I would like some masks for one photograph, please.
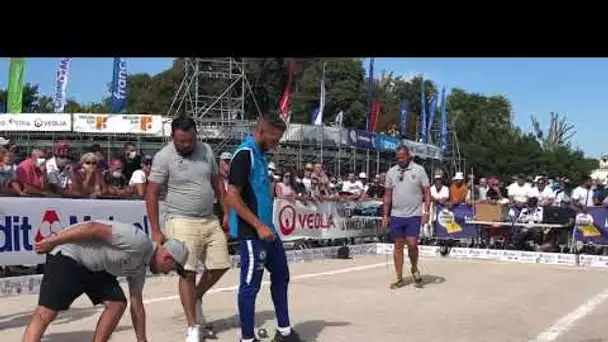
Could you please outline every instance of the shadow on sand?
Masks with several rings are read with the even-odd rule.
[[[428,274],[424,274],[420,276],[422,277],[422,283],[419,287],[424,287],[428,285],[442,284],[447,280],[443,277]],[[406,276],[408,277],[404,277],[404,279],[406,286],[413,285],[414,281],[412,276]]]
[[[80,331],[59,332],[46,335],[41,341],[44,342],[79,342],[92,341],[93,339],[94,330],[82,330]],[[125,330],[132,330],[132,326],[118,326],[114,332],[115,333]]]
[[[103,307],[100,306],[96,307],[74,308],[67,311],[59,313],[58,317],[56,319],[52,324],[57,325],[68,323],[86,318],[102,311]],[[0,330],[15,328],[21,328],[25,329],[30,320],[34,309],[24,312],[0,316]]]

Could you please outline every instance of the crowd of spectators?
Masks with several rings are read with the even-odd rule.
[[[134,143],[129,142],[125,143],[123,153],[117,156],[106,156],[100,145],[95,144],[78,158],[74,158],[70,143],[66,141],[58,141],[51,152],[40,149],[35,149],[24,159],[18,163],[15,159],[15,146],[8,140],[0,137],[0,193],[4,195],[45,197],[92,198],[143,198],[146,190],[146,178],[149,173],[153,157],[149,155],[139,155]]]
[[[488,203],[508,205],[508,218],[515,222],[532,224],[531,227],[514,229],[496,224],[483,227],[482,232],[492,246],[497,238],[512,244],[515,249],[526,250],[557,251],[559,240],[567,239],[571,231],[564,229],[543,229],[540,223],[548,223],[546,212],[552,212],[558,219],[565,218],[564,225],[572,227],[577,213],[587,213],[589,207],[608,207],[606,180],[594,179],[586,177],[577,185],[567,176],[550,176],[543,174],[532,177],[521,174],[515,176],[505,182],[496,176],[477,178],[473,175],[469,175],[466,180],[463,172],[457,172],[448,183],[440,171],[434,175],[434,183],[431,187],[431,196],[434,207],[439,206],[450,209],[463,204],[474,206],[477,204]],[[425,235],[432,236],[432,223],[425,228]],[[550,223],[561,224],[561,221]],[[539,224],[535,229],[534,224]]]
[[[16,148],[9,140],[0,137],[0,195],[15,196],[122,199],[143,199],[146,192],[147,177],[150,172],[153,156],[138,153],[135,143],[127,142],[119,155],[106,155],[106,151],[97,144],[93,144],[77,158],[69,141],[56,142],[52,151],[34,150],[21,161],[16,160],[15,154]],[[571,208],[579,212],[594,206],[608,207],[606,182],[588,177],[576,186],[567,176],[556,176],[538,175],[532,178],[517,174],[510,179],[501,179],[495,176],[477,178],[473,175],[466,176],[460,171],[448,179],[441,171],[433,174],[434,183],[431,187],[431,198],[435,208],[438,204],[449,209],[462,204],[475,205],[479,203],[500,203],[518,209],[516,220],[530,222],[542,221],[542,209],[548,207]],[[364,201],[371,200],[382,201],[384,194],[385,173],[379,173],[370,178],[365,172],[351,172],[344,175],[330,174],[322,163],[306,163],[301,169],[279,168],[271,161],[268,170],[275,198],[297,200],[303,203],[330,201]],[[226,182],[232,156],[229,151],[220,153],[219,170]],[[423,229],[423,239],[432,235],[433,221]],[[540,246],[555,247],[555,238],[550,236]],[[497,227],[489,227],[488,232],[492,233],[494,228],[504,237],[504,231]]]

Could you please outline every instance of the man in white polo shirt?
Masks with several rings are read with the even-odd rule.
[[[524,208],[527,204],[528,199],[531,195],[532,189],[529,183],[527,183],[523,174],[518,174],[515,182],[511,184],[508,188],[508,195],[513,205],[519,208]]]

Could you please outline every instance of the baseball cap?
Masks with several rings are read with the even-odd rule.
[[[151,164],[153,160],[153,157],[150,155],[146,155],[142,157],[142,163],[145,164]]]
[[[178,240],[170,238],[163,243],[162,247],[173,257],[176,262],[176,271],[181,277],[185,277],[185,271],[184,266],[186,263],[188,258],[189,252],[184,243]]]
[[[0,137],[0,146],[5,146],[10,144],[10,140],[3,137]]]
[[[220,160],[231,160],[232,158],[232,154],[229,152],[222,152],[220,156]]]

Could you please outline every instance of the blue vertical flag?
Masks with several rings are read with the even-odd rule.
[[[434,120],[438,106],[438,96],[433,96],[430,101],[429,108],[429,119],[427,127],[427,138],[430,143],[432,143],[433,139],[432,134],[432,128]]]
[[[421,79],[421,111],[420,115],[421,115],[420,121],[421,119],[420,128],[420,138],[421,142],[426,143],[427,141],[427,125],[426,104],[427,106],[426,98],[424,80],[422,76]]]
[[[114,60],[113,77],[111,89],[111,97],[112,101],[111,112],[116,114],[117,113],[121,113],[126,110],[127,90],[127,74],[126,59],[121,57],[115,57]]]
[[[446,113],[447,104],[445,94],[445,87],[443,87],[442,91],[441,100],[442,104],[441,111],[441,137],[440,135],[441,143],[441,148],[444,153],[447,149],[447,111]]]
[[[370,58],[369,68],[368,83],[368,91],[369,89],[367,105],[366,120],[366,130],[369,131],[371,127],[370,122],[372,110],[372,102],[374,97],[375,83],[373,74],[374,66],[374,58]]]
[[[401,113],[400,122],[400,127],[401,137],[404,138],[406,137],[407,119],[407,112],[408,102],[405,100],[400,102],[400,115]]]

